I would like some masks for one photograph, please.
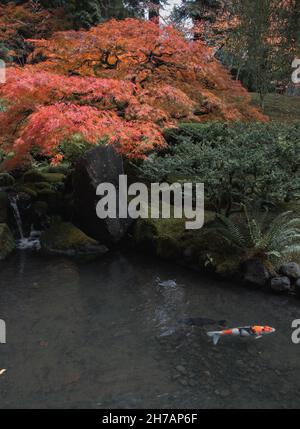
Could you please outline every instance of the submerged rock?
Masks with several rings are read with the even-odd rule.
[[[15,241],[11,232],[8,226],[7,225],[2,223],[1,225],[0,223],[0,260],[3,260],[14,250],[15,246]]]
[[[95,240],[89,237],[83,232],[71,223],[61,222],[52,226],[42,234],[40,240],[42,249],[47,252],[53,254],[72,256],[99,256],[104,254],[108,251],[107,247],[100,244]]]
[[[174,280],[160,281],[159,279],[158,284],[159,286],[164,287],[171,288],[175,288],[177,285],[176,281]]]
[[[115,186],[117,193],[117,202],[119,197],[119,176],[124,174],[122,156],[117,153],[112,146],[103,145],[89,151],[79,160],[75,168],[73,184],[74,186],[74,209],[76,221],[85,233],[96,239],[106,243],[117,243],[123,238],[132,222],[130,219],[122,219],[118,218],[114,219],[109,218],[105,219],[99,219],[96,212],[96,208],[99,198],[96,194],[97,187],[102,183],[109,183]]]
[[[242,264],[242,277],[245,282],[248,283],[259,286],[264,286],[270,278],[270,274],[268,270],[261,260],[259,259],[249,259]]]
[[[282,277],[275,277],[271,279],[270,288],[271,286],[272,291],[276,292],[277,293],[284,293],[289,291],[291,287],[290,279],[288,277],[284,276]]]
[[[296,279],[300,278],[300,267],[297,263],[293,262],[288,262],[290,263],[283,264],[280,268],[280,270],[279,270],[281,274],[288,277],[292,279]]]

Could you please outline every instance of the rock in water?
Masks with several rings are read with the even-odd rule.
[[[53,254],[72,256],[80,256],[84,257],[99,256],[105,254],[108,250],[106,246],[101,245],[95,240],[89,237],[83,232],[71,223],[62,222],[52,226],[42,234],[40,240],[42,249],[47,252]]]
[[[96,195],[96,190],[99,184],[108,182],[114,185],[117,191],[117,202],[119,195],[119,176],[123,174],[123,160],[121,155],[117,153],[111,145],[103,145],[89,151],[79,160],[76,166],[73,181],[75,192],[74,199],[76,220],[81,229],[87,234],[99,241],[107,244],[116,243],[121,240],[126,233],[131,223],[129,219],[122,219],[118,218],[114,219],[109,218],[105,219],[99,219],[96,213],[96,207],[100,197]]]
[[[15,241],[11,232],[9,228],[6,224],[0,224],[0,261],[5,259],[14,249],[15,247]]]
[[[300,278],[300,267],[297,263],[293,262],[288,262],[290,263],[283,264],[280,268],[280,273],[292,279],[295,279]]]
[[[249,259],[243,263],[242,269],[243,273],[243,280],[247,283],[248,283],[259,286],[264,286],[269,279],[270,278],[270,274],[268,270],[264,265],[263,262],[258,259]]]
[[[289,291],[291,286],[290,281],[288,277],[275,277],[271,279],[271,288],[274,292],[279,293],[284,293]]]

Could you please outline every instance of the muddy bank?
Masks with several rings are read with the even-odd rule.
[[[99,261],[82,264],[64,257],[44,259],[37,254],[19,252],[0,265],[1,291],[0,316],[7,322],[7,345],[1,345],[1,367],[8,370],[0,379],[0,394],[1,408],[68,408],[139,408],[179,408],[248,407],[277,408],[299,407],[300,379],[299,347],[291,342],[291,322],[300,316],[299,302],[290,297],[279,297],[232,285],[150,258],[142,258],[135,254],[110,253]],[[213,327],[196,328],[179,326],[176,319],[186,316],[201,316],[217,320],[226,319],[229,326],[234,326],[260,323],[274,326],[277,330],[275,334],[258,341],[226,339],[215,348],[205,333]],[[160,286],[160,281],[175,280],[165,286]]]

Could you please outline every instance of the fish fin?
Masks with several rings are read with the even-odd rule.
[[[259,339],[262,338],[262,335],[259,335],[255,336],[255,339]]]
[[[217,345],[218,342],[220,338],[220,333],[216,331],[211,331],[213,332],[207,332],[207,334],[210,338],[211,336],[213,340],[213,344],[216,345]]]

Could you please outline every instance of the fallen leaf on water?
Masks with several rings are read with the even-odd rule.
[[[0,376],[4,374],[6,371],[6,369],[1,369],[0,372]]]

